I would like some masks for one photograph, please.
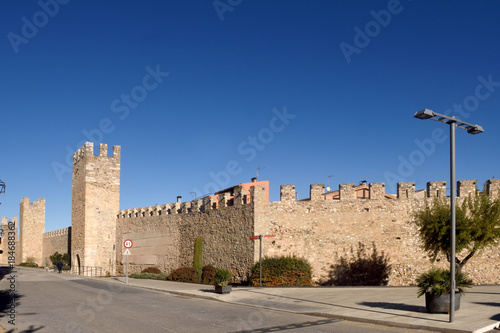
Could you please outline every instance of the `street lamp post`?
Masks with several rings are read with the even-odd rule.
[[[450,257],[450,280],[451,284],[450,289],[450,300],[449,321],[450,323],[454,321],[454,313],[455,309],[454,305],[455,301],[455,291],[456,287],[455,274],[455,251],[456,247],[455,243],[456,229],[456,216],[455,197],[456,193],[455,166],[455,128],[458,127],[466,130],[470,134],[478,134],[484,132],[483,128],[478,125],[473,125],[455,118],[439,114],[429,109],[425,109],[415,113],[414,117],[420,119],[430,119],[451,125],[450,126],[450,196],[450,222],[451,226],[450,231],[450,246],[451,250]]]

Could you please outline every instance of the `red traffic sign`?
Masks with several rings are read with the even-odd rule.
[[[254,240],[259,239],[260,236],[250,236],[250,240]],[[274,235],[262,235],[262,237],[267,237],[265,238],[273,237],[277,237]]]
[[[132,240],[128,239],[126,240],[125,240],[123,244],[125,248],[130,248],[134,245],[133,244]]]

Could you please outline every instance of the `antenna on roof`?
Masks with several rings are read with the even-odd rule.
[[[330,175],[329,177],[328,175],[327,186],[326,191],[329,192],[331,191],[329,184],[329,181],[331,177],[334,177],[334,175]]]
[[[256,179],[258,179],[258,174],[259,170],[266,168],[264,167],[257,167],[256,170]]]
[[[366,184],[367,181],[365,180],[361,180],[363,181],[360,181],[359,185]]]

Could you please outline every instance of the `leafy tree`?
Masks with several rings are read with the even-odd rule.
[[[56,251],[54,254],[49,257],[49,258],[53,265],[55,265],[59,262],[62,262],[62,257],[64,256]]]
[[[71,260],[69,254],[66,253],[62,254],[61,254],[56,251],[54,254],[49,257],[49,258],[53,265],[56,265],[58,262],[62,262],[64,266],[65,265],[70,266]]]
[[[68,253],[64,253],[62,256],[62,260],[63,264],[67,266],[71,266],[71,259],[69,254]]]
[[[456,255],[454,259],[456,263],[459,273],[465,264],[476,254],[481,251],[498,243],[500,239],[500,198],[494,199],[484,193],[479,195],[466,198],[461,205],[456,205]],[[425,208],[416,212],[414,216],[420,237],[423,242],[424,249],[434,262],[438,255],[442,254],[446,256],[447,260],[451,261],[450,232],[450,209],[449,204],[446,200],[442,200],[436,198],[431,206],[427,204]],[[466,255],[461,260],[456,256],[465,250]]]

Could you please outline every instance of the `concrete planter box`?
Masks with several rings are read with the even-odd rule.
[[[215,292],[221,294],[227,294],[231,292],[232,288],[231,284],[226,286],[215,286]]]

